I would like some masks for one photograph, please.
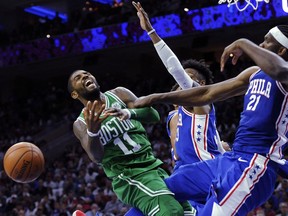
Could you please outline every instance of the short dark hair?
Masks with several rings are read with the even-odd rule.
[[[72,93],[74,89],[72,85],[71,79],[72,75],[77,71],[73,71],[70,75],[68,79],[67,89],[70,95]]]
[[[204,59],[202,59],[198,61],[194,59],[187,59],[189,60],[184,60],[182,63],[182,65],[184,69],[191,68],[197,70],[205,79],[205,83],[208,85],[213,83],[213,75],[211,70],[210,70],[208,65],[206,64]]]
[[[210,70],[208,65],[206,64],[204,59],[202,59],[198,61],[194,59],[190,59],[182,61],[182,65],[184,69],[191,68],[196,70],[202,75],[205,80],[205,83],[208,85],[213,83],[213,75],[211,70]],[[176,91],[179,86],[179,84],[177,83],[172,86],[171,91]]]

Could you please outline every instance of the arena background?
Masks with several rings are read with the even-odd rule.
[[[139,96],[157,92],[169,91],[174,81],[163,66],[145,32],[141,30],[136,13],[130,1],[93,1],[11,0],[0,2],[0,157],[1,164],[0,183],[0,215],[70,215],[76,209],[87,211],[93,208],[104,215],[122,215],[130,207],[121,204],[111,190],[111,185],[100,167],[90,162],[72,133],[72,124],[82,108],[80,103],[72,100],[66,90],[68,75],[75,70],[82,69],[89,71],[95,75],[103,91],[119,86],[127,87]],[[142,0],[142,5],[148,13],[156,30],[181,60],[191,58],[204,59],[214,73],[214,81],[217,82],[234,76],[253,63],[244,56],[236,67],[228,63],[225,73],[219,72],[219,60],[224,47],[236,39],[244,37],[259,43],[270,28],[279,24],[287,24],[288,13],[284,11],[281,0],[273,0],[268,3],[264,2],[251,1],[253,5],[260,4],[255,11],[251,6],[241,13],[233,6],[228,8],[226,4],[219,5],[217,1],[199,0],[182,1],[172,0],[163,1],[157,0]],[[28,184],[18,184],[9,179],[3,170],[2,162],[5,151],[13,144],[21,141],[30,141],[40,147],[44,154],[46,161],[45,171],[35,182]],[[235,131],[237,127],[242,106],[242,98],[238,97],[227,101],[215,104],[217,109],[217,125],[222,139],[232,145]],[[164,167],[167,171],[171,172],[170,147],[165,128],[165,118],[171,107],[162,105],[155,106],[161,115],[161,122],[154,125],[145,125],[156,155],[165,162]],[[287,180],[279,177],[279,181],[275,188],[275,193],[267,203],[251,212],[251,215],[277,215],[285,207],[288,213],[287,194]],[[52,12],[45,18],[31,13],[36,6],[42,12]],[[59,17],[54,18],[57,11]],[[190,9],[184,12],[184,8]]]

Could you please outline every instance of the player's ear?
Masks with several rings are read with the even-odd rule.
[[[284,56],[286,54],[287,56],[287,48],[283,47],[281,47],[278,51],[278,55],[280,56]]]
[[[74,99],[77,99],[78,97],[78,93],[76,91],[72,91],[71,93],[71,97]]]
[[[202,80],[198,83],[202,86],[203,85],[206,85],[206,81],[205,80]]]

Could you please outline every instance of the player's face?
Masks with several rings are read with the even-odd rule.
[[[264,40],[259,46],[263,48],[273,52],[277,54],[281,46],[270,33],[268,33],[264,36]]]
[[[92,75],[88,72],[83,70],[79,70],[75,72],[74,72],[71,77],[70,80],[74,89],[78,94],[81,97],[87,100],[94,100],[100,97],[100,87],[97,82],[94,76]]]

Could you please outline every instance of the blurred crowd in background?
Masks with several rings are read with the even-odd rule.
[[[16,183],[9,179],[1,167],[0,178],[0,216],[11,216],[15,215],[32,216],[71,216],[72,212],[77,209],[84,211],[87,216],[94,215],[121,216],[130,208],[118,200],[111,188],[111,182],[105,175],[101,167],[91,162],[79,143],[72,139],[70,145],[64,146],[58,145],[62,154],[53,160],[49,160],[50,155],[44,154],[46,161],[46,168],[42,175],[34,182],[27,184]],[[19,95],[7,102],[1,104],[0,123],[1,136],[0,155],[1,166],[6,150],[15,143],[23,141],[33,142],[42,149],[46,145],[50,145],[44,141],[35,142],[39,133],[60,124],[69,123],[71,127],[67,133],[72,133],[72,125],[81,110],[82,106],[79,102],[74,102],[67,93],[66,86],[56,86],[50,83],[40,89],[35,86],[36,90],[32,88],[28,94]],[[155,155],[164,162],[163,167],[167,172],[172,173],[170,150],[170,144],[165,127],[167,114],[173,107],[166,105],[158,105],[154,107],[160,112],[161,120],[158,124],[145,125],[148,136],[152,144]],[[235,98],[215,104],[217,113],[217,125],[222,139],[232,145],[235,131],[237,127],[242,106],[242,97]],[[253,211],[250,215],[270,215],[288,215],[288,180],[280,177],[276,186],[274,194],[266,203]],[[136,95],[140,96],[155,92],[169,91],[174,82],[159,85],[159,81],[148,77],[145,81],[137,80],[137,87],[132,83],[118,78],[116,82],[108,82],[112,78],[104,75],[97,80],[107,90],[115,87],[122,82],[124,86],[134,91]],[[216,71],[218,64],[210,66],[214,72],[215,83],[235,75],[248,65],[243,63],[241,67],[231,67],[232,74],[222,74]]]
[[[44,38],[48,35],[54,36],[67,33],[76,32],[87,29],[119,23],[130,22],[138,19],[136,15],[134,7],[132,5],[130,0],[126,0],[120,1],[114,0],[113,5],[100,3],[96,1],[86,0],[88,1],[83,1],[83,6],[69,12],[67,22],[63,22],[56,11],[54,19],[51,20],[46,17],[39,17],[26,13],[23,14],[24,18],[19,22],[15,28],[8,31],[5,29],[0,29],[0,47],[12,44],[19,43],[41,38]],[[141,3],[150,16],[151,17],[161,16],[173,13],[186,13],[183,9],[186,7],[190,9],[203,7],[211,5],[216,5],[215,1],[207,0],[196,1],[188,0],[182,1],[174,0],[158,1],[152,0],[142,0]]]
[[[45,140],[38,139],[39,135],[60,124],[67,124],[71,126],[67,132],[72,135],[72,125],[82,109],[81,104],[72,100],[68,94],[65,85],[57,85],[48,81],[45,86],[29,87],[26,92],[16,94],[8,100],[0,103],[0,216],[71,216],[73,211],[77,209],[84,211],[87,216],[122,216],[130,207],[120,202],[111,189],[111,182],[105,175],[101,167],[91,162],[79,143],[72,139],[70,145],[61,146],[61,142],[56,148],[62,153],[57,158],[50,160],[51,155],[44,154],[46,161],[45,170],[41,176],[33,182],[28,184],[15,183],[7,177],[3,169],[3,158],[6,151],[10,146],[18,142],[25,141],[34,143],[42,149],[50,143]],[[130,1],[124,1],[118,5],[116,0],[112,7],[87,1],[83,7],[69,15],[68,23],[64,23],[56,16],[54,20],[29,16],[16,29],[11,32],[0,31],[0,47],[44,37],[48,34],[55,35],[71,32],[138,19]],[[154,107],[160,112],[161,120],[158,124],[144,125],[156,156],[164,162],[163,167],[167,172],[172,173],[170,150],[170,143],[166,131],[166,116],[173,107],[166,105],[158,105]],[[217,126],[222,140],[227,142],[232,147],[235,131],[237,127],[242,107],[242,97],[236,97],[229,100],[216,103],[217,121]],[[107,90],[121,85],[130,89],[138,96],[159,92],[169,91],[174,83],[164,83],[147,76],[145,80],[136,80],[129,82],[118,77],[111,78],[111,75],[102,74],[101,78],[97,78],[101,86]],[[251,212],[248,216],[279,216],[288,215],[288,180],[279,177],[273,196],[263,205]],[[175,12],[182,12],[183,7],[192,5],[190,0],[182,1],[173,0],[167,1],[142,0],[141,3],[151,16],[159,16]],[[228,66],[229,74],[220,74],[218,62],[212,62],[209,67],[214,73],[214,81],[218,82],[235,76],[250,63],[239,62],[237,67]],[[195,7],[211,5],[211,1],[193,0]]]

